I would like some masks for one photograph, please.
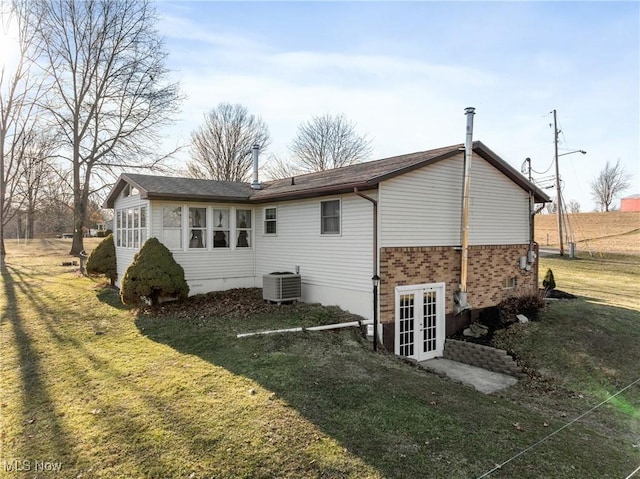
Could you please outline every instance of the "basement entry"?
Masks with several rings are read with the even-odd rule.
[[[422,361],[443,355],[445,336],[445,282],[404,286],[396,286],[395,291],[395,354]]]

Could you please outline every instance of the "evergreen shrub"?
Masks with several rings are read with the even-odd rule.
[[[188,296],[189,288],[185,279],[184,270],[175,260],[171,252],[156,238],[151,237],[147,240],[139,252],[135,255],[132,263],[128,268],[122,280],[121,291],[121,299],[124,304],[131,305],[143,305],[145,302],[157,307],[160,297],[169,297],[181,300]]]
[[[92,252],[87,261],[86,270],[89,275],[98,275],[102,274],[109,278],[111,285],[114,285],[117,276],[116,252],[113,237],[110,233],[104,240],[102,240]]]
[[[556,285],[553,273],[551,269],[549,268],[545,275],[544,279],[543,280],[543,286],[546,292],[548,292],[556,288]]]

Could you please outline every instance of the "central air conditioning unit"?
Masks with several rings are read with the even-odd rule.
[[[289,272],[277,272],[263,275],[263,299],[279,303],[289,301],[295,301],[301,299],[301,275]]]

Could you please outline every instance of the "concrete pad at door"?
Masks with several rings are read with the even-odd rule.
[[[452,379],[472,386],[477,390],[483,393],[488,394],[504,389],[519,382],[516,378],[508,375],[487,370],[466,364],[442,358],[436,358],[430,360],[419,362],[421,366],[438,374],[443,374]]]

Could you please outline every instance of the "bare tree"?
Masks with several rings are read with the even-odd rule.
[[[568,211],[571,213],[579,213],[581,209],[580,203],[577,200],[573,199],[568,202],[567,207]]]
[[[37,221],[40,232],[58,235],[72,231],[73,227],[73,193],[71,183],[64,180],[72,173],[69,171],[58,170],[54,167],[47,171],[42,181],[41,186],[42,191],[41,198],[36,214]]]
[[[614,166],[610,165],[608,160],[605,167],[594,181],[591,182],[592,197],[599,207],[601,211],[609,212],[614,199],[623,191],[627,189],[631,186],[630,180],[632,175],[626,172],[620,164],[619,159]]]
[[[56,141],[55,136],[46,133],[40,132],[34,136],[24,154],[21,166],[21,172],[19,184],[19,193],[26,212],[26,223],[27,233],[25,238],[34,238],[34,225],[36,210],[39,205],[42,194],[42,187],[47,177],[49,172],[53,171],[53,160],[56,147]]]
[[[294,164],[300,169],[307,172],[328,170],[334,168],[351,165],[365,160],[372,153],[371,142],[365,135],[357,134],[354,123],[348,121],[344,115],[335,116],[327,114],[322,116],[315,116],[309,121],[304,123],[299,126],[297,135],[290,146],[291,153]]]
[[[271,155],[264,167],[264,170],[267,176],[272,179],[279,179],[296,176],[305,173],[293,164],[285,161],[275,155]]]
[[[232,181],[246,181],[251,176],[252,164],[252,146],[257,143],[263,151],[270,143],[270,137],[268,127],[261,118],[249,113],[245,106],[238,104],[221,103],[204,116],[204,122],[199,128],[192,132],[191,139],[191,159],[187,164],[188,173],[190,177]]]
[[[47,106],[61,130],[65,145],[65,158],[71,163],[74,199],[74,235],[70,254],[79,254],[83,249],[83,228],[86,224],[88,199],[92,190],[92,175],[98,171],[115,173],[122,168],[154,168],[166,158],[158,154],[159,128],[169,123],[181,100],[177,84],[168,81],[168,70],[164,67],[166,53],[163,42],[155,28],[156,16],[154,8],[148,0],[45,0],[33,4],[35,22],[33,26],[39,38],[45,41],[44,53],[38,59],[42,67],[52,79],[54,85],[49,91]]]
[[[23,160],[31,145],[36,131],[42,129],[42,116],[37,104],[43,90],[43,77],[34,74],[30,57],[37,53],[41,44],[29,26],[29,14],[27,1],[16,0],[11,2],[1,2],[0,7],[0,26],[3,34],[8,35],[9,42],[14,42],[14,58],[4,58],[0,66],[0,242],[0,266],[4,265],[6,253],[4,242],[4,228],[22,206],[22,200],[18,196],[21,175],[24,171]]]

